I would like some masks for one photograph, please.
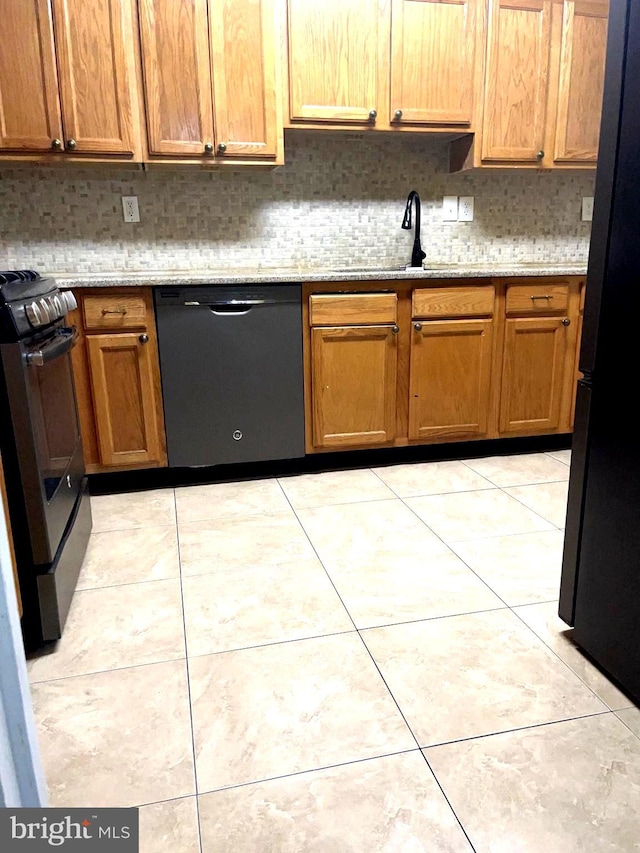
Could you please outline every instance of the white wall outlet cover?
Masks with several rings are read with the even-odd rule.
[[[130,223],[140,222],[140,218],[138,202],[138,198],[135,196],[122,196],[123,216],[125,222]]]
[[[458,217],[458,196],[444,196],[442,206],[442,221],[457,221]]]
[[[459,197],[458,216],[458,221],[465,222],[473,221],[474,217],[474,197],[471,196],[467,197]]]
[[[581,220],[587,222],[591,222],[593,218],[594,197],[582,197],[582,209]]]

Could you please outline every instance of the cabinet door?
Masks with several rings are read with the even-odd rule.
[[[190,157],[203,155],[206,145],[213,146],[212,88],[210,66],[207,0],[139,0],[140,24],[149,145],[150,154]]]
[[[105,154],[134,154],[134,144],[132,91],[133,59],[132,9],[130,0],[93,0],[89,3],[84,0],[53,0],[64,129],[67,148],[78,153]]]
[[[273,0],[209,0],[213,83],[214,87],[215,135],[217,153],[229,156],[274,158],[277,154],[278,130],[278,113],[276,99],[276,39]]]
[[[568,327],[564,326],[562,318],[548,318],[522,318],[506,320],[500,407],[500,432],[551,432],[559,428],[564,387],[565,359]]]
[[[547,85],[550,49],[551,0],[490,0],[482,145],[482,159],[487,160],[533,162],[542,159],[545,126]]]
[[[390,326],[312,328],[312,380],[313,442],[316,447],[383,444],[394,441],[396,429],[397,338]]]
[[[565,0],[563,11],[562,32],[560,54],[560,70],[554,154],[554,161],[596,162],[597,158],[603,94],[608,14],[608,3],[601,0]]]
[[[121,334],[107,335],[88,335],[86,339],[100,460],[102,465],[122,466],[159,464],[162,457],[161,429],[158,414],[158,403],[160,392],[159,370],[155,348],[151,342],[141,343],[139,334]]]
[[[53,139],[60,139],[62,135],[53,36],[53,27],[49,0],[3,0],[0,15],[0,78],[0,150],[36,152],[51,150]]]
[[[317,3],[306,0],[289,0],[289,52],[290,116],[292,120],[340,122],[368,122],[370,110],[378,110],[378,42],[382,10],[388,4],[373,0],[323,0]]]
[[[441,437],[482,437],[488,432],[493,320],[450,320],[413,323],[410,374],[409,438],[425,440]]]
[[[395,120],[397,110],[402,110],[402,122],[442,125],[467,125],[471,123],[474,91],[477,19],[481,6],[478,0],[392,0],[391,87],[390,120]]]

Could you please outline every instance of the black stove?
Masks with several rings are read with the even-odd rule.
[[[24,613],[22,622],[26,645],[31,648],[60,637],[68,612],[91,529],[91,518],[74,386],[71,355],[78,338],[76,330],[65,322],[66,315],[78,305],[72,293],[60,291],[55,281],[32,270],[0,271],[0,412],[0,442]]]
[[[62,319],[70,311],[77,307],[76,299],[70,291],[61,292],[53,279],[41,277],[39,273],[31,270],[0,271],[0,342],[12,342],[17,341]]]

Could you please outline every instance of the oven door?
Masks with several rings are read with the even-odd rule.
[[[38,339],[11,345],[10,359],[3,355],[16,446],[19,462],[33,561],[36,566],[52,563],[74,509],[85,473],[70,354],[77,339],[77,330],[60,324]]]

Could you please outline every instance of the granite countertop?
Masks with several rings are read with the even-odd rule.
[[[268,269],[216,269],[184,271],[162,271],[72,274],[67,272],[52,274],[62,288],[142,286],[177,286],[253,284],[323,282],[349,282],[417,279],[415,280],[524,276],[585,275],[587,263],[566,263],[534,262],[515,264],[496,264],[435,265],[418,271],[395,268],[358,267],[293,269],[286,268]]]

